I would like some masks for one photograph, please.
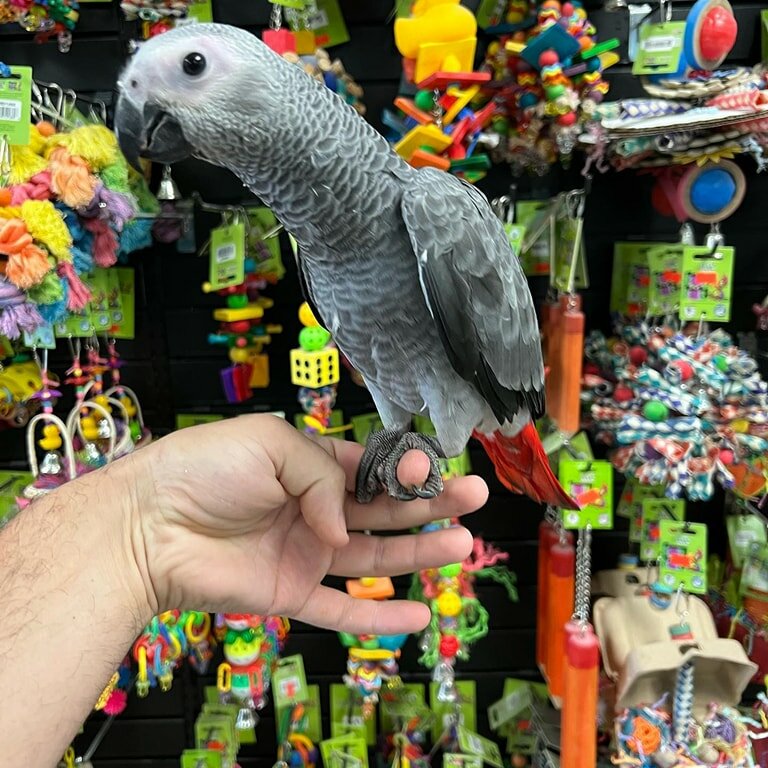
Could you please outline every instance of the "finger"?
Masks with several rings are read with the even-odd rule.
[[[462,561],[470,554],[472,547],[472,536],[467,529],[458,526],[433,532],[402,536],[380,537],[356,533],[350,534],[350,541],[345,547],[336,550],[328,574],[353,577],[370,576],[390,576],[411,573],[419,570]]]
[[[400,459],[397,466],[397,479],[405,488],[422,487],[427,480],[431,468],[430,461],[426,454],[417,450],[409,450]]]
[[[488,486],[479,476],[468,476],[447,481],[443,493],[434,499],[402,502],[383,494],[377,497],[370,504],[358,504],[351,495],[347,497],[346,510],[347,526],[349,530],[401,530],[421,526],[435,520],[458,517],[475,511],[484,505],[488,497]]]
[[[287,493],[299,499],[301,512],[308,525],[323,542],[334,548],[343,547],[348,541],[344,508],[346,497],[346,484],[345,473],[333,456],[321,446],[296,430],[283,419],[272,418],[265,422],[264,448],[274,465],[275,475]]]
[[[389,635],[419,632],[430,622],[430,609],[424,604],[410,601],[396,600],[381,601],[353,598],[343,592],[324,586],[318,586],[300,612],[292,618],[323,628],[355,634],[366,634]]]

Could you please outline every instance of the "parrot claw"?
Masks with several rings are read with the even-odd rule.
[[[431,499],[439,495],[443,489],[443,482],[438,459],[444,458],[444,453],[436,438],[415,433],[401,433],[396,430],[383,430],[370,434],[358,471],[356,483],[356,500],[360,503],[368,503],[383,491],[387,492],[390,497],[400,501],[411,501],[417,499]],[[402,485],[397,478],[397,468],[400,460],[408,450],[417,450],[426,454],[430,462],[429,474],[423,486],[408,488]]]

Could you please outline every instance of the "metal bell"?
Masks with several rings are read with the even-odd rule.
[[[159,201],[168,202],[176,201],[182,199],[182,195],[171,174],[171,167],[167,165],[163,168],[162,176],[156,197]]]
[[[40,474],[45,475],[59,475],[62,471],[61,457],[57,452],[50,452],[45,454],[39,470]]]
[[[249,707],[241,707],[236,718],[236,730],[247,730],[254,729],[257,723],[255,711]]]

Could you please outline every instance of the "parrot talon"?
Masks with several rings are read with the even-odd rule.
[[[417,499],[431,499],[439,495],[443,489],[443,482],[438,459],[444,458],[444,453],[438,442],[434,437],[411,433],[403,434],[395,430],[383,430],[371,434],[359,466],[356,484],[356,498],[359,503],[368,503],[383,491],[387,492],[389,496],[400,501],[411,501]],[[417,450],[426,454],[430,463],[429,475],[423,486],[410,488],[403,486],[397,478],[397,468],[400,460],[408,450]]]

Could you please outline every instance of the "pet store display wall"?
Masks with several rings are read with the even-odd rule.
[[[272,383],[249,403],[236,409],[226,404],[218,376],[226,355],[206,342],[215,327],[212,314],[220,299],[200,290],[207,276],[207,260],[160,245],[133,258],[138,282],[136,340],[119,344],[125,363],[123,380],[139,392],[148,422],[158,434],[173,428],[176,413],[283,410],[291,417],[297,409],[287,356],[299,333],[297,313],[301,298],[286,242],[287,277],[268,293],[276,302],[267,319],[285,326],[269,348]],[[525,499],[507,494],[494,478],[483,453],[472,451],[473,468],[490,481],[491,501],[468,522],[472,529],[510,553],[510,565],[518,576],[519,603],[510,605],[501,586],[481,586],[479,595],[491,614],[491,633],[476,646],[471,660],[459,666],[459,673],[476,679],[481,733],[485,707],[500,695],[504,676],[534,677],[534,631],[537,528],[542,512]],[[34,77],[113,102],[113,90],[135,28],[124,22],[117,3],[84,4],[71,52],[61,55],[54,44],[40,45],[12,28],[0,27],[0,61],[34,66]],[[586,235],[590,286],[583,294],[589,327],[606,327],[613,242],[620,239],[675,239],[678,227],[674,220],[655,215],[650,202],[651,177],[630,172],[595,177],[586,207]],[[185,666],[168,694],[155,691],[146,699],[132,698],[128,709],[109,731],[92,762],[103,768],[176,767],[181,751],[192,743],[192,725],[201,705],[203,687],[214,682],[210,676],[200,679]],[[351,41],[330,51],[364,89],[368,118],[377,126],[382,109],[391,104],[399,89],[401,64],[392,37],[393,0],[341,0]],[[749,331],[756,327],[751,307],[768,293],[768,261],[764,253],[765,202],[768,198],[768,181],[745,164],[749,185],[748,196],[738,213],[722,226],[728,243],[736,247],[734,330]],[[328,706],[327,686],[342,679],[347,654],[333,634],[293,624],[287,651],[303,654],[310,680],[321,684],[324,709]],[[174,168],[174,176],[184,194],[197,190],[210,203],[241,203],[250,199],[241,184],[226,172],[191,160]],[[268,23],[268,0],[213,0],[214,19],[258,32]],[[760,5],[735,2],[740,34],[732,55],[732,63],[751,64],[760,58]],[[541,197],[583,185],[578,166],[543,178],[517,180],[518,196]],[[275,727],[268,707],[258,728],[258,743],[240,751],[242,767],[273,765],[275,754]],[[627,11],[589,10],[602,38],[622,38],[622,60],[626,60]],[[612,565],[626,544],[626,530],[596,535],[594,568]],[[343,374],[337,403],[347,417],[373,410],[368,397]],[[625,62],[610,69],[611,99],[639,94],[639,85]],[[22,435],[8,430],[0,440],[0,460],[6,465],[23,463]],[[479,184],[490,197],[505,193],[512,179],[502,167]],[[409,641],[400,666],[405,678],[427,679],[417,666],[415,641]],[[204,242],[207,228],[219,223],[215,215],[198,215],[197,242]],[[87,724],[80,746],[88,743],[102,721],[100,716]],[[536,278],[532,287],[538,299],[544,295],[546,284]],[[691,518],[707,519],[707,509],[692,506]],[[675,18],[685,17],[686,3],[674,7]],[[407,578],[396,581],[402,594]],[[765,348],[760,335],[751,341]],[[715,527],[710,540],[719,541]]]

